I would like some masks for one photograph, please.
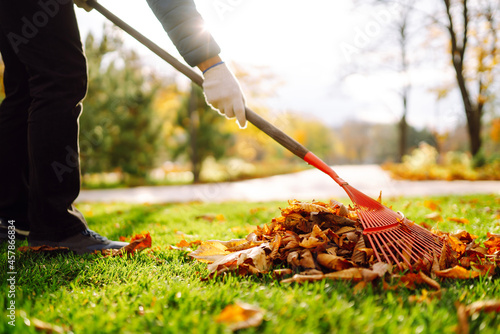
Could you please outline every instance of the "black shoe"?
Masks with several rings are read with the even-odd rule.
[[[1,218],[0,219],[0,240],[3,241],[9,239],[9,235],[15,234],[15,239],[20,240],[25,240],[29,235],[29,228],[25,227],[20,224],[16,224],[16,222],[14,221],[9,221],[5,219]],[[9,233],[9,230],[14,231],[14,233],[11,232]]]
[[[45,245],[53,247],[66,247],[79,254],[87,253],[91,253],[96,250],[113,249],[119,249],[129,244],[128,242],[111,241],[95,232],[91,230],[87,229],[73,236],[58,242],[39,240],[29,240],[29,246],[40,246]]]

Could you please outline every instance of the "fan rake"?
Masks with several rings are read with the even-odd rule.
[[[413,265],[425,260],[432,264],[435,255],[439,257],[441,253],[443,245],[443,241],[436,235],[406,218],[401,212],[395,212],[377,201],[351,186],[345,181],[338,176],[336,172],[310,151],[305,155],[304,160],[327,174],[344,189],[355,206],[358,215],[363,225],[363,234],[369,242],[374,250],[378,261],[397,264],[400,270],[407,268],[411,270]]]
[[[364,229],[363,233],[373,249],[378,261],[395,264],[402,270],[407,268],[412,269],[414,265],[425,259],[431,263],[435,255],[440,256],[443,243],[436,235],[412,222],[399,213],[395,212],[351,186],[338,176],[336,172],[320,159],[302,145],[250,109],[246,107],[246,116],[248,121],[264,132],[288,150],[315,167],[332,177],[346,192],[354,204]],[[90,5],[116,25],[128,33],[199,86],[203,85],[203,77],[189,67],[179,61],[150,40],[106,9],[95,0],[88,0],[86,4]]]

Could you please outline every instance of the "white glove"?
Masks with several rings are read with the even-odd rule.
[[[224,63],[220,63],[206,70],[204,74],[204,79],[203,88],[206,100],[209,105],[220,113],[228,118],[232,118],[236,117],[239,127],[243,129],[247,124],[245,110],[245,99],[239,83],[234,75]]]
[[[87,4],[87,0],[73,0],[75,4],[79,7],[84,9],[88,12],[90,12],[93,8],[93,7]]]

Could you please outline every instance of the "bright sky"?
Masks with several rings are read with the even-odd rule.
[[[360,46],[360,32],[364,33],[368,42],[380,38],[380,23],[391,18],[394,12],[381,13],[353,7],[352,1],[312,0],[306,1],[300,0],[195,0],[198,8],[210,30],[223,50],[221,55],[224,59],[245,66],[265,66],[284,82],[273,99],[268,102],[277,111],[293,110],[318,118],[330,125],[337,125],[348,119],[358,119],[381,122],[394,122],[401,113],[401,101],[394,92],[400,79],[395,73],[361,74],[353,73],[342,79],[354,62],[365,63],[370,62],[369,57],[364,58],[361,46],[356,53],[346,51],[347,46]],[[428,125],[440,128],[454,125],[461,116],[460,104],[451,103],[436,103],[435,96],[427,91],[436,82],[452,75],[451,71],[443,70],[439,72],[424,67],[410,74],[414,88],[410,100],[409,123],[419,127]],[[172,54],[179,56],[159,22],[152,13],[145,0],[100,0],[101,4]],[[83,37],[90,29],[100,36],[104,18],[95,10],[89,13],[77,8],[77,14]],[[144,55],[144,60],[158,71],[170,71],[169,65],[160,60],[156,56],[129,37],[124,35],[126,42]]]

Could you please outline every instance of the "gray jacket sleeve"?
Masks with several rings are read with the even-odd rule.
[[[190,66],[195,66],[203,61],[219,54],[220,49],[211,34],[207,31],[202,29],[203,23],[203,19],[197,10],[193,0],[146,0],[154,13],[163,26],[165,30],[181,55]]]

